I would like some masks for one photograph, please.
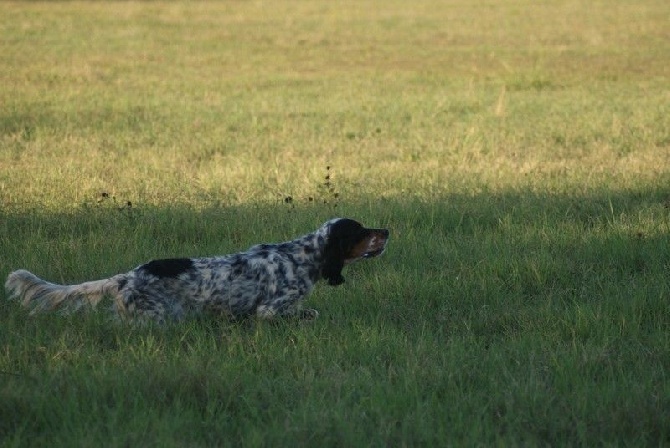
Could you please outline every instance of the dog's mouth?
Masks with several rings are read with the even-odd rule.
[[[376,257],[382,254],[385,250],[385,243],[384,246],[380,249],[378,249],[366,252],[360,257],[362,258],[371,258]]]
[[[369,237],[360,244],[350,253],[348,258],[345,261],[346,264],[351,263],[357,260],[377,257],[384,253],[388,239],[388,231],[384,229],[382,230],[374,230]]]

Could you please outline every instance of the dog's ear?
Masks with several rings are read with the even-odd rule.
[[[344,267],[344,262],[343,257],[339,256],[335,254],[325,254],[326,258],[322,270],[322,274],[325,279],[327,279],[329,284],[333,286],[340,285],[346,281],[342,275],[342,271]]]
[[[337,219],[328,223],[328,240],[323,252],[323,257],[322,276],[327,279],[329,284],[334,286],[342,284],[345,280],[342,274],[346,259],[353,246],[360,239],[363,228],[360,223],[350,219]]]
[[[322,270],[322,274],[325,279],[327,279],[329,284],[335,286],[342,284],[345,280],[342,274],[346,253],[345,241],[343,241],[342,235],[338,235],[337,233],[331,233],[329,240],[324,249],[323,254],[324,258]]]

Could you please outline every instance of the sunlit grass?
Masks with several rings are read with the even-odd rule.
[[[73,206],[105,189],[133,200],[159,204],[206,194],[234,204],[273,200],[276,193],[308,197],[328,164],[344,186],[364,195],[446,193],[459,189],[575,185],[625,187],[667,178],[669,131],[665,24],[661,17],[666,5],[649,1],[644,4],[593,4],[585,10],[575,4],[539,5],[474,5],[392,2],[379,9],[369,4],[274,3],[269,7],[258,4],[174,3],[6,4],[3,48],[4,73],[3,105],[2,198],[10,204],[30,196],[36,203]]]

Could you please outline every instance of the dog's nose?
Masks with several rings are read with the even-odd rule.
[[[381,232],[384,237],[384,238],[388,238],[389,236],[389,230],[387,229],[381,229]]]

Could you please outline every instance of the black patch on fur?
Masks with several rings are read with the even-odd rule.
[[[244,275],[248,269],[248,264],[247,260],[241,257],[235,257],[233,261],[232,261],[230,265],[231,271],[231,277],[234,278]]]
[[[193,268],[193,260],[186,258],[177,258],[175,259],[165,259],[152,261],[141,266],[141,269],[154,276],[160,278],[175,278]]]

